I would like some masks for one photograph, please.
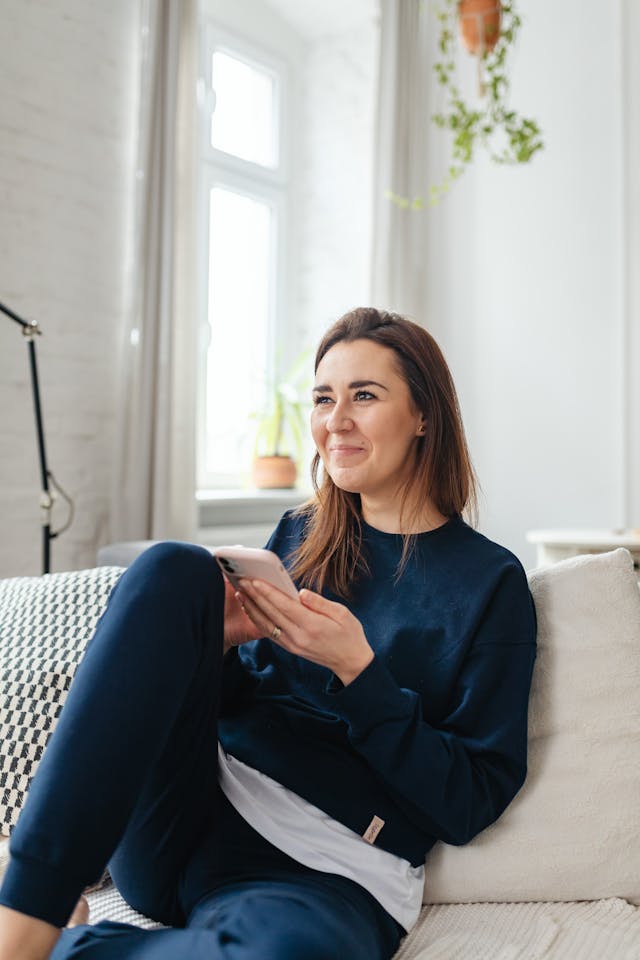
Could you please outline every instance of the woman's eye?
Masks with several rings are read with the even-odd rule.
[[[355,402],[368,401],[377,397],[368,390],[359,390],[354,393],[353,398]],[[334,402],[334,397],[327,395],[313,395],[313,402],[314,406],[325,405],[330,404]]]

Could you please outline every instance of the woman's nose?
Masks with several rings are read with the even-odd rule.
[[[327,421],[327,428],[329,432],[341,432],[353,428],[353,421],[348,415],[347,411],[341,405],[336,404],[333,409],[330,416]]]

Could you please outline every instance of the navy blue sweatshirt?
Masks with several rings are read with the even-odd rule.
[[[225,658],[219,737],[225,751],[283,784],[362,836],[376,816],[384,821],[375,844],[418,865],[437,840],[462,845],[498,818],[522,785],[526,774],[528,697],[535,655],[536,617],[525,573],[517,557],[455,517],[435,530],[418,535],[416,547],[399,581],[395,577],[402,550],[402,537],[363,525],[364,545],[371,575],[358,583],[347,606],[360,621],[375,657],[347,687],[328,669],[289,653],[267,638],[233,648]],[[285,562],[303,535],[304,519],[285,513],[267,545]]]

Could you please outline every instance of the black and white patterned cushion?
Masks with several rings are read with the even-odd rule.
[[[32,777],[61,710],[77,666],[106,604],[111,590],[123,572],[122,567],[101,567],[93,569],[33,577],[22,577],[0,580],[0,833],[7,835],[16,823]]]

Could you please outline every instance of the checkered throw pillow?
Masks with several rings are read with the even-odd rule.
[[[0,833],[8,834],[17,821],[32,777],[61,710],[77,666],[106,604],[110,592],[124,570],[119,567],[101,567],[88,570],[0,580]]]

